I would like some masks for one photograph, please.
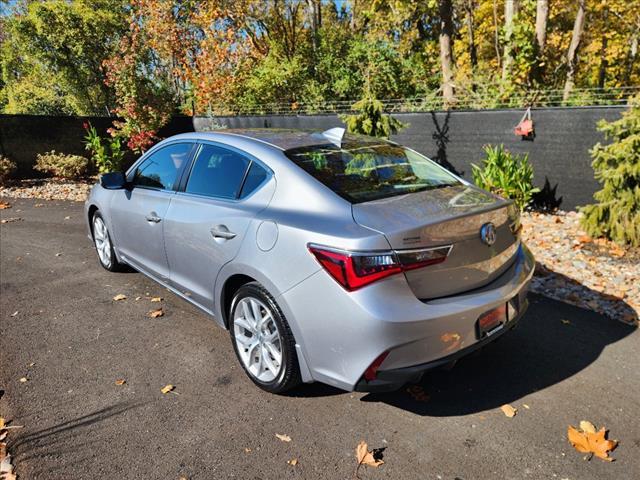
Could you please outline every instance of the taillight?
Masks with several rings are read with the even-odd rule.
[[[348,291],[354,291],[371,283],[397,273],[439,263],[445,260],[452,246],[416,250],[371,252],[350,252],[313,245],[309,245],[309,250],[330,275]]]

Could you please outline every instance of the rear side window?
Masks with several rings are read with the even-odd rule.
[[[346,139],[340,147],[333,144],[318,145],[290,150],[285,153],[291,160],[336,193],[352,203],[358,203],[436,188],[461,184],[454,176],[431,160],[411,150],[385,142],[373,142],[369,139],[362,141],[356,138]]]
[[[253,162],[250,167],[249,171],[247,174],[240,196],[240,198],[245,198],[256,190],[266,179],[268,174],[266,170],[256,162]]]
[[[153,153],[136,168],[133,179],[133,185],[136,186],[154,188],[168,190],[173,190],[178,180],[179,176],[187,161],[193,144],[189,143],[171,144]]]
[[[227,198],[237,198],[243,182],[250,160],[237,152],[212,145],[205,144],[201,148],[196,158],[186,186],[186,192],[205,196]]]

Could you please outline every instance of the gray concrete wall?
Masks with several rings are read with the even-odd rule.
[[[589,149],[604,138],[596,128],[597,122],[602,119],[613,120],[619,118],[624,107],[584,107],[580,108],[556,108],[533,110],[536,137],[530,141],[514,135],[513,129],[523,114],[521,110],[458,111],[393,115],[409,125],[393,138],[397,142],[408,145],[460,174],[467,179],[471,179],[471,163],[478,163],[483,159],[482,145],[503,143],[510,150],[517,153],[528,153],[535,170],[535,183],[542,188],[546,180],[555,191],[548,191],[537,200],[543,204],[559,204],[560,208],[569,209],[591,202],[593,193],[598,189],[598,183],[594,180]],[[21,176],[33,175],[32,167],[36,154],[54,149],[65,153],[86,154],[84,150],[82,123],[87,120],[104,132],[113,119],[98,117],[94,118],[0,115],[0,152],[18,163]],[[186,131],[210,129],[211,121],[233,128],[308,128],[320,130],[343,125],[337,115],[301,115],[281,116],[262,116],[218,117],[214,119],[177,117],[159,135],[163,137]]]

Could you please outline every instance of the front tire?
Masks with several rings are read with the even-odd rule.
[[[94,242],[99,261],[102,267],[109,271],[113,272],[120,271],[123,266],[118,261],[114,249],[112,241],[105,222],[100,212],[96,211],[92,219],[92,230]]]
[[[295,340],[286,319],[274,299],[264,287],[257,282],[252,282],[242,286],[233,297],[230,310],[230,333],[235,352],[245,372],[254,383],[262,389],[271,393],[282,393],[295,387],[302,382],[295,347]]]

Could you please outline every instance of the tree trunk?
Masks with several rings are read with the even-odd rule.
[[[477,52],[477,48],[475,42],[474,20],[473,16],[473,12],[476,7],[475,0],[467,0],[465,7],[467,11],[466,19],[468,34],[468,49],[470,58],[471,70],[472,76],[478,63]]]
[[[601,37],[600,62],[598,78],[598,88],[603,89],[605,85],[606,79],[606,74],[608,67],[607,53],[608,43],[608,39],[606,34],[603,30]],[[608,8],[604,7],[602,14],[603,16],[602,18],[604,26],[608,24]]]
[[[544,68],[545,64],[544,57],[544,51],[546,43],[547,28],[549,9],[548,0],[537,0],[536,5],[536,17],[535,32],[536,36],[535,43],[535,48],[536,62],[532,69],[532,76],[534,80],[541,84],[544,82]]]
[[[544,51],[546,43],[547,26],[549,10],[548,0],[537,0],[536,9],[536,24],[535,28],[536,32],[536,39],[538,54],[541,57]]]
[[[500,51],[499,30],[498,24],[497,1],[493,0],[493,9],[494,31],[494,44],[498,66],[500,69],[501,65],[501,61],[502,55]]]
[[[320,46],[320,35],[319,30],[321,26],[321,4],[320,0],[307,0],[308,5],[309,9],[309,13],[312,35],[313,45],[314,51],[318,50]]]
[[[504,82],[510,78],[513,56],[512,58],[513,25],[513,21],[518,9],[518,4],[517,0],[505,0],[505,18],[504,22],[505,28],[505,41],[503,57],[503,67],[502,78]]]
[[[452,51],[453,21],[453,13],[452,0],[440,0],[439,4],[440,24],[439,42],[440,46],[440,55],[442,71],[442,89],[444,101],[444,105],[447,110],[454,103],[453,74],[453,56]]]
[[[585,4],[585,0],[578,0],[578,8],[574,24],[571,42],[567,54],[567,73],[564,87],[563,100],[565,103],[568,99],[574,86],[577,63],[577,59],[578,49],[584,28],[585,17],[586,15]]]

